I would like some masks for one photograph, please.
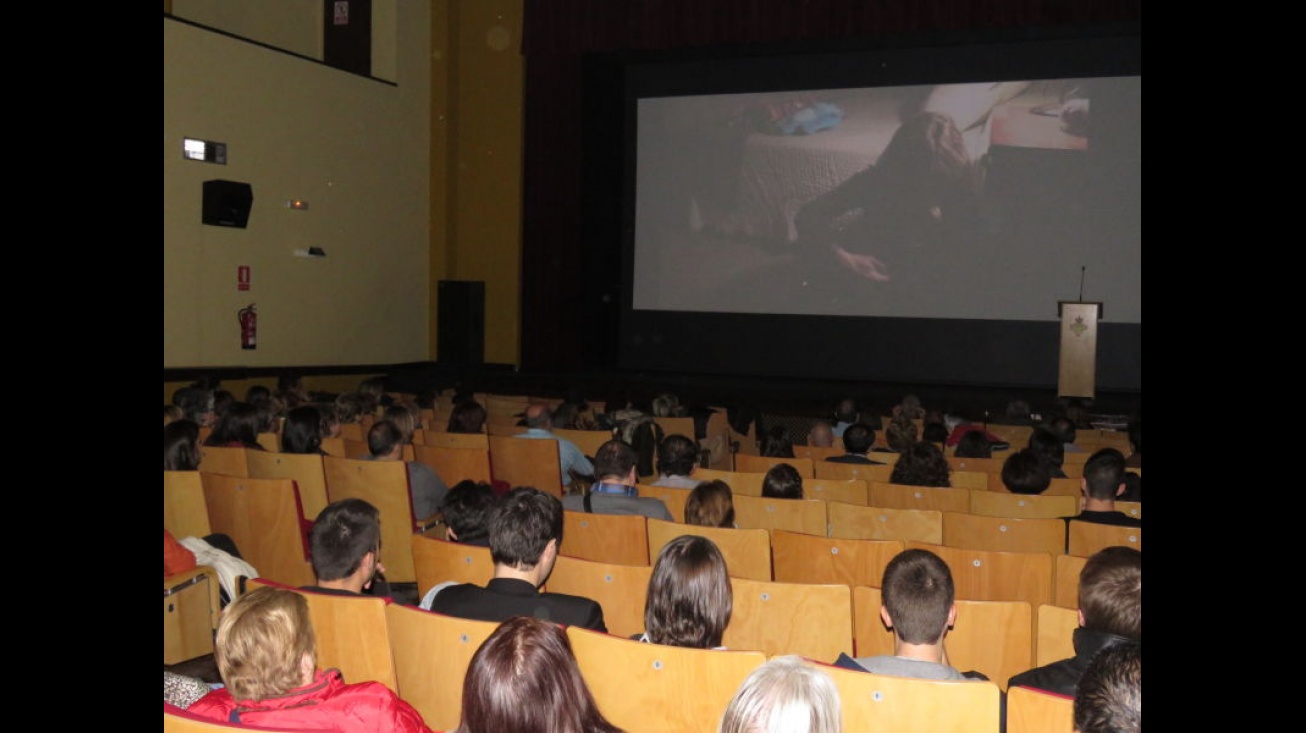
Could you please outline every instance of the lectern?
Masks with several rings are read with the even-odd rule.
[[[1093,399],[1095,393],[1096,349],[1098,326],[1102,311],[1102,302],[1059,301],[1058,308],[1060,319],[1060,347],[1058,397],[1077,397]]]

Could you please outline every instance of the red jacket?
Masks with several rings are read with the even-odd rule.
[[[259,726],[333,730],[342,733],[433,733],[416,709],[380,682],[371,681],[353,684],[344,683],[338,670],[318,670],[313,682],[283,695],[258,701],[236,701],[226,688],[214,690],[187,708],[189,712],[211,719],[233,722],[232,712],[238,713],[239,723]]]
[[[179,543],[165,527],[164,532],[164,579],[178,573],[193,570],[196,566],[196,559],[194,554],[187,548]]]

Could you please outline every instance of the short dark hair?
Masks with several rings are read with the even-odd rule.
[[[323,435],[322,426],[322,413],[318,408],[310,404],[303,404],[288,411],[282,427],[281,444],[282,453],[307,454],[320,453]]]
[[[556,540],[560,547],[563,537],[563,507],[559,498],[532,487],[516,487],[502,496],[490,511],[488,527],[489,541],[493,562],[522,570],[531,569],[539,562],[550,540]]]
[[[1127,546],[1112,546],[1103,549],[1088,558],[1079,575],[1079,607],[1083,615],[1085,628],[1141,641],[1141,551]]]
[[[954,452],[955,457],[980,458],[992,458],[992,445],[984,434],[982,429],[976,427],[964,431],[958,440]]]
[[[387,455],[392,452],[395,448],[403,443],[403,433],[399,426],[390,420],[386,419],[375,422],[367,432],[367,441],[370,454],[375,457]]]
[[[362,499],[350,498],[332,502],[319,513],[313,524],[310,534],[311,560],[314,572],[319,582],[344,579],[357,571],[368,552],[379,552],[381,543],[379,510],[372,504]]]
[[[770,468],[765,474],[762,485],[762,497],[767,498],[794,499],[803,499],[802,476],[795,467],[787,463],[778,463]]]
[[[1048,427],[1060,439],[1062,443],[1074,443],[1076,436],[1076,429],[1075,422],[1067,416],[1063,414],[1053,418]]]
[[[625,477],[638,463],[638,453],[631,445],[619,439],[612,439],[602,444],[595,452],[593,463],[595,477],[616,476]]]
[[[193,420],[182,417],[164,426],[163,435],[163,456],[164,470],[187,471],[197,470],[200,462],[200,454],[198,445],[199,425]]]
[[[1030,435],[1027,447],[1038,455],[1052,468],[1060,469],[1064,462],[1064,443],[1058,435],[1049,429],[1040,427],[1033,430]]]
[[[1121,485],[1125,482],[1126,465],[1125,456],[1116,448],[1102,448],[1091,455],[1084,465],[1083,476],[1085,483],[1085,490],[1089,498],[1100,500],[1114,500]]]
[[[214,411],[214,395],[212,390],[194,386],[188,386],[177,389],[172,396],[172,403],[181,408],[187,418],[199,423],[203,423],[204,415]]]
[[[465,543],[480,540],[488,536],[488,517],[495,500],[495,494],[490,484],[469,479],[464,479],[449,489],[441,503],[442,516],[446,525],[455,533],[457,541]]]
[[[923,549],[908,549],[895,556],[885,568],[881,586],[883,603],[888,612],[895,635],[905,643],[918,644],[934,644],[943,636],[947,626],[949,613],[955,602],[955,588],[950,569],[944,560],[934,553]]]
[[[713,541],[700,535],[682,535],[664,545],[655,561],[647,589],[644,615],[645,629],[650,642],[674,646],[707,649],[719,646],[732,614],[733,604],[732,588],[725,559]]]
[[[890,473],[890,482],[896,484],[933,487],[949,487],[951,469],[946,457],[938,445],[928,442],[916,442],[901,452]]]
[[[852,422],[857,420],[859,416],[859,406],[855,400],[851,398],[844,398],[836,405],[835,414],[836,420],[842,422]]]
[[[1081,733],[1141,733],[1141,643],[1122,643],[1107,646],[1094,654],[1077,684],[1073,707],[1073,729]]]
[[[1004,460],[1001,472],[1002,483],[1012,494],[1041,494],[1050,486],[1051,476],[1048,464],[1032,449],[1023,449],[1014,452]]]
[[[866,454],[873,446],[875,434],[874,430],[868,423],[858,422],[847,427],[844,432],[842,438],[844,446],[846,452],[856,454]]]
[[[693,439],[681,434],[668,434],[663,439],[658,449],[657,464],[658,471],[665,475],[688,476],[697,464],[699,456],[699,446]]]

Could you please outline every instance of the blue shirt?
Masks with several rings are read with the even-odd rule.
[[[569,486],[571,482],[570,468],[580,474],[593,476],[594,472],[593,464],[573,442],[555,435],[547,430],[539,428],[530,428],[516,436],[521,438],[544,439],[550,439],[558,441],[561,475],[563,486]]]

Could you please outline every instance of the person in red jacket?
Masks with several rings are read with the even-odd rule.
[[[187,710],[206,718],[257,726],[336,730],[342,733],[433,733],[416,709],[383,684],[375,681],[346,684],[337,669],[319,670],[316,665],[316,641],[305,597],[294,591],[264,585],[241,596],[223,612],[215,642],[215,659],[225,687],[213,691],[191,705]]]

